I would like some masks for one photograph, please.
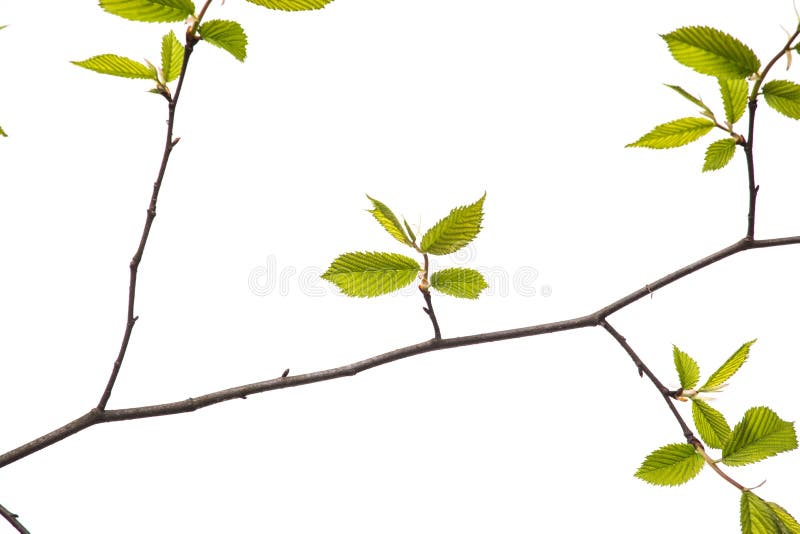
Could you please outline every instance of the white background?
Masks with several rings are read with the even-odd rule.
[[[202,42],[196,48],[177,115],[178,137],[140,274],[136,326],[110,409],[173,401],[259,380],[328,368],[427,339],[433,333],[416,291],[368,300],[343,298],[317,277],[339,253],[355,250],[405,251],[366,214],[368,192],[425,230],[455,206],[471,203],[487,191],[485,227],[472,247],[438,265],[465,265],[490,273],[491,288],[477,302],[434,296],[445,337],[515,327],[581,316],[742,237],[746,229],[747,183],[742,153],[724,171],[700,174],[705,142],[668,152],[623,148],[657,123],[695,114],[694,106],[660,84],[679,83],[721,112],[714,82],[674,63],[658,34],[691,24],[714,25],[748,42],[764,62],[780,48],[797,19],[790,2],[698,1],[535,2],[516,0],[337,0],[322,12],[285,14],[232,0],[213,4],[206,18],[238,19],[250,36],[245,64]],[[416,356],[351,378],[256,396],[184,415],[94,427],[0,471],[0,499],[33,533],[250,532],[674,532],[682,527],[708,532],[738,531],[738,493],[709,470],[679,489],[652,487],[631,476],[647,452],[684,438],[661,398],[607,333],[597,328]],[[156,62],[163,33],[184,26],[136,24],[106,14],[92,2],[50,2],[4,2],[0,38],[0,123],[11,137],[0,140],[0,449],[8,450],[74,419],[97,403],[124,330],[129,261],[139,238],[163,143],[166,103],[148,92],[149,83],[97,75],[68,63],[107,51]],[[704,378],[745,341],[758,337],[749,361],[715,403],[733,425],[749,406],[767,404],[786,420],[798,420],[797,269],[800,249],[795,247],[745,252],[703,270],[609,317],[669,387],[678,387],[671,360],[673,342],[699,360]],[[756,237],[798,235],[797,125],[762,105],[758,113],[757,151],[760,194]],[[746,486],[768,481],[758,493],[799,515],[800,457],[795,452],[731,473]]]

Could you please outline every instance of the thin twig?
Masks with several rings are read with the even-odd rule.
[[[174,97],[165,96],[168,101],[168,114],[166,138],[161,163],[156,180],[153,185],[153,190],[138,248],[133,256],[129,266],[130,273],[126,324],[119,352],[104,390],[96,408],[101,411],[105,409],[109,400],[127,350],[133,328],[138,318],[134,312],[138,271],[156,213],[157,201],[172,150],[177,142],[173,135],[175,112],[191,54],[198,38],[187,32],[183,62]]]
[[[6,508],[0,504],[0,515],[8,521],[19,533],[24,534],[30,534],[29,532],[22,524],[19,520],[17,514],[12,513]]]
[[[615,301],[591,314],[571,319],[513,329],[490,332],[452,338],[435,339],[398,349],[336,368],[284,377],[243,385],[176,402],[114,410],[99,410],[95,408],[71,422],[0,456],[0,468],[38,451],[96,424],[171,415],[191,412],[216,404],[268,391],[293,387],[355,375],[363,371],[409,357],[439,350],[527,337],[601,325],[609,315],[648,295],[650,291],[654,291],[731,255],[750,249],[775,247],[800,244],[800,235],[782,238],[758,240],[743,239],[704,258],[675,271]]]

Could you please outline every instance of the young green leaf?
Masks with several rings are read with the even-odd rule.
[[[669,88],[675,91],[685,98],[698,106],[703,110],[701,114],[713,119],[714,115],[710,108],[703,103],[700,99],[692,95],[679,86],[674,85],[664,84]]]
[[[691,444],[684,443],[667,445],[649,454],[635,474],[635,476],[651,484],[671,486],[680,485],[694,478],[700,471],[705,463],[704,459]]]
[[[321,9],[333,0],[246,0],[249,2],[271,9],[287,11],[299,11]]]
[[[746,80],[735,78],[730,79],[718,79],[719,84],[727,121],[731,125],[735,124],[742,116],[746,108],[748,93],[748,84]]]
[[[702,439],[709,447],[717,449],[722,449],[729,439],[731,434],[731,430],[723,415],[704,401],[697,398],[692,398],[692,412],[695,425]]]
[[[421,241],[420,248],[422,252],[438,255],[446,255],[457,251],[472,241],[480,231],[483,217],[483,205],[486,195],[485,193],[480,199],[471,205],[454,208],[449,214],[426,232]]]
[[[410,226],[406,220],[404,218],[403,222],[406,230],[412,242],[416,242],[416,237]]]
[[[154,79],[153,70],[146,65],[137,61],[124,57],[112,54],[103,54],[81,61],[71,61],[75,65],[104,74],[128,78],[143,79]]]
[[[783,534],[776,515],[767,503],[749,490],[744,490],[742,494],[740,502],[740,516],[741,530],[742,534]]]
[[[0,136],[5,137],[7,137],[7,135],[2,128],[1,126],[0,129]]]
[[[236,21],[216,20],[211,20],[202,24],[199,28],[200,36],[209,43],[225,50],[232,54],[238,61],[243,62],[246,56],[247,37],[241,26]]]
[[[400,242],[406,245],[413,246],[413,240],[408,237],[395,214],[383,203],[367,195],[367,198],[372,202],[374,209],[368,210],[383,228],[393,237]]]
[[[191,0],[100,0],[100,7],[110,13],[129,20],[148,22],[176,22],[184,20],[195,13],[195,6]]]
[[[721,78],[739,78],[744,79],[758,71],[760,63],[754,52],[740,41],[726,33],[713,28],[701,26],[680,28],[662,37],[666,42],[673,57],[680,63],[701,73]]]
[[[455,297],[473,299],[477,299],[483,289],[489,287],[482,274],[476,270],[465,268],[447,268],[434,273],[430,277],[430,286],[441,292]]]
[[[9,25],[0,25],[0,30],[1,30],[7,27]]]
[[[695,141],[709,132],[715,126],[714,122],[706,119],[694,117],[687,117],[659,125],[635,142],[626,145],[626,147],[641,147],[657,149],[662,149],[679,147]]]
[[[677,346],[673,346],[673,356],[674,362],[679,378],[681,388],[685,390],[694,388],[699,380],[700,371],[698,365],[695,360],[682,351]]]
[[[800,119],[800,85],[786,80],[773,80],[763,85],[762,90],[767,104],[780,113],[790,118],[796,119]]]
[[[409,284],[416,278],[421,268],[415,260],[399,254],[375,252],[354,252],[340,255],[321,277],[336,285],[347,295],[357,297],[373,297],[392,292]]]
[[[776,516],[779,522],[784,528],[781,532],[781,534],[800,534],[800,523],[790,514],[784,508],[773,502],[767,502],[767,504]]]
[[[704,164],[702,170],[704,172],[716,170],[723,168],[729,163],[735,154],[736,146],[736,141],[732,138],[726,138],[714,142],[709,145],[706,150]]]
[[[798,444],[793,423],[781,420],[776,413],[766,407],[755,407],[748,410],[741,421],[735,426],[729,439],[722,451],[722,462],[731,466],[739,466],[757,462],[774,455],[797,448]]]
[[[177,38],[172,30],[162,38],[162,46],[161,53],[163,78],[164,83],[168,83],[178,78],[181,72],[184,56],[184,47]]]
[[[755,339],[745,343],[709,377],[705,384],[699,388],[699,392],[713,392],[718,391],[724,387],[729,379],[738,371],[741,366],[747,359],[749,354],[749,350],[751,346],[756,341]]]

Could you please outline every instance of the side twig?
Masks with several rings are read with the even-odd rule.
[[[30,534],[28,530],[22,525],[18,518],[17,514],[12,513],[6,508],[0,504],[0,516],[7,520],[10,525],[17,530],[20,534]]]

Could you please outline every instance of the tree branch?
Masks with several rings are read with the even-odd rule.
[[[109,410],[93,409],[71,422],[51,432],[0,456],[1,468],[96,424],[171,415],[190,412],[216,404],[260,393],[356,375],[363,371],[408,357],[435,351],[471,345],[487,343],[602,325],[608,316],[660,288],[729,256],[745,250],[800,244],[800,235],[782,238],[758,240],[743,239],[704,258],[675,271],[615,301],[591,314],[571,319],[513,329],[489,332],[453,338],[432,339],[418,344],[401,348],[336,368],[291,376],[283,376],[264,381],[239,386],[176,402],[123,409]]]
[[[17,514],[12,513],[2,505],[0,503],[0,515],[8,521],[19,533],[24,534],[30,534],[28,530],[22,525],[18,518]]]

